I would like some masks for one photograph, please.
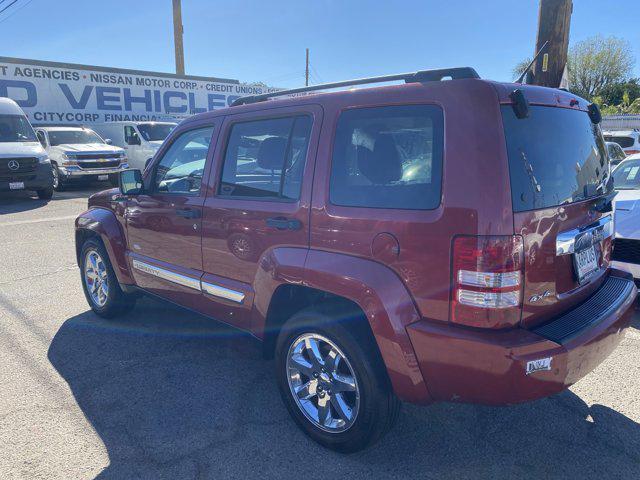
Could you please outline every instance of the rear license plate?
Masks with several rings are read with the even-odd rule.
[[[109,176],[110,175],[99,175],[98,177],[98,181],[104,181],[108,180]]]
[[[592,246],[579,252],[574,253],[574,263],[579,283],[581,283],[595,272],[598,268],[598,253],[595,246]]]
[[[9,189],[12,190],[21,190],[25,188],[24,182],[10,182],[9,185]]]

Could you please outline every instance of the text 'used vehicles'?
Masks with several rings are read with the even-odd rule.
[[[557,394],[590,372],[618,345],[629,322],[636,291],[630,275],[610,268],[613,190],[597,107],[576,96],[557,90],[480,80],[473,68],[458,68],[370,79],[366,82],[403,80],[406,84],[272,100],[260,95],[237,100],[236,106],[194,116],[176,126],[144,173],[132,169],[121,174],[119,189],[95,194],[76,222],[77,256],[87,300],[96,313],[109,318],[131,308],[138,292],[148,292],[248,331],[264,342],[265,355],[275,358],[277,380],[284,403],[299,426],[320,444],[342,451],[353,451],[371,444],[389,429],[398,413],[399,400],[424,404],[439,401],[511,404]]]

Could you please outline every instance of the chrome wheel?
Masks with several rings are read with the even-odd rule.
[[[304,414],[314,425],[327,432],[336,433],[345,431],[351,427],[357,418],[360,402],[358,383],[353,369],[343,352],[328,338],[314,333],[300,335],[294,340],[289,349],[287,357],[287,377],[290,390],[297,405]]]
[[[53,180],[53,188],[56,189],[59,187],[59,172],[56,166],[52,166]]]
[[[94,304],[99,307],[103,307],[107,302],[109,290],[109,284],[106,265],[99,253],[95,250],[90,250],[86,253],[84,265],[84,277],[87,290]]]

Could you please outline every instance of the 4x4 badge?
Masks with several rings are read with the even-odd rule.
[[[529,301],[532,303],[536,302],[544,298],[551,296],[551,295],[550,291],[546,290],[540,294],[536,294],[530,297]]]

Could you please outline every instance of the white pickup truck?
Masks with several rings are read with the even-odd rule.
[[[53,168],[54,182],[54,188],[59,191],[63,190],[66,185],[73,181],[90,181],[94,180],[103,181],[109,180],[113,186],[117,186],[119,172],[129,168],[125,151],[121,148],[109,145],[97,134],[92,130],[87,128],[62,126],[58,127],[37,127],[36,132],[38,139],[48,154]]]

